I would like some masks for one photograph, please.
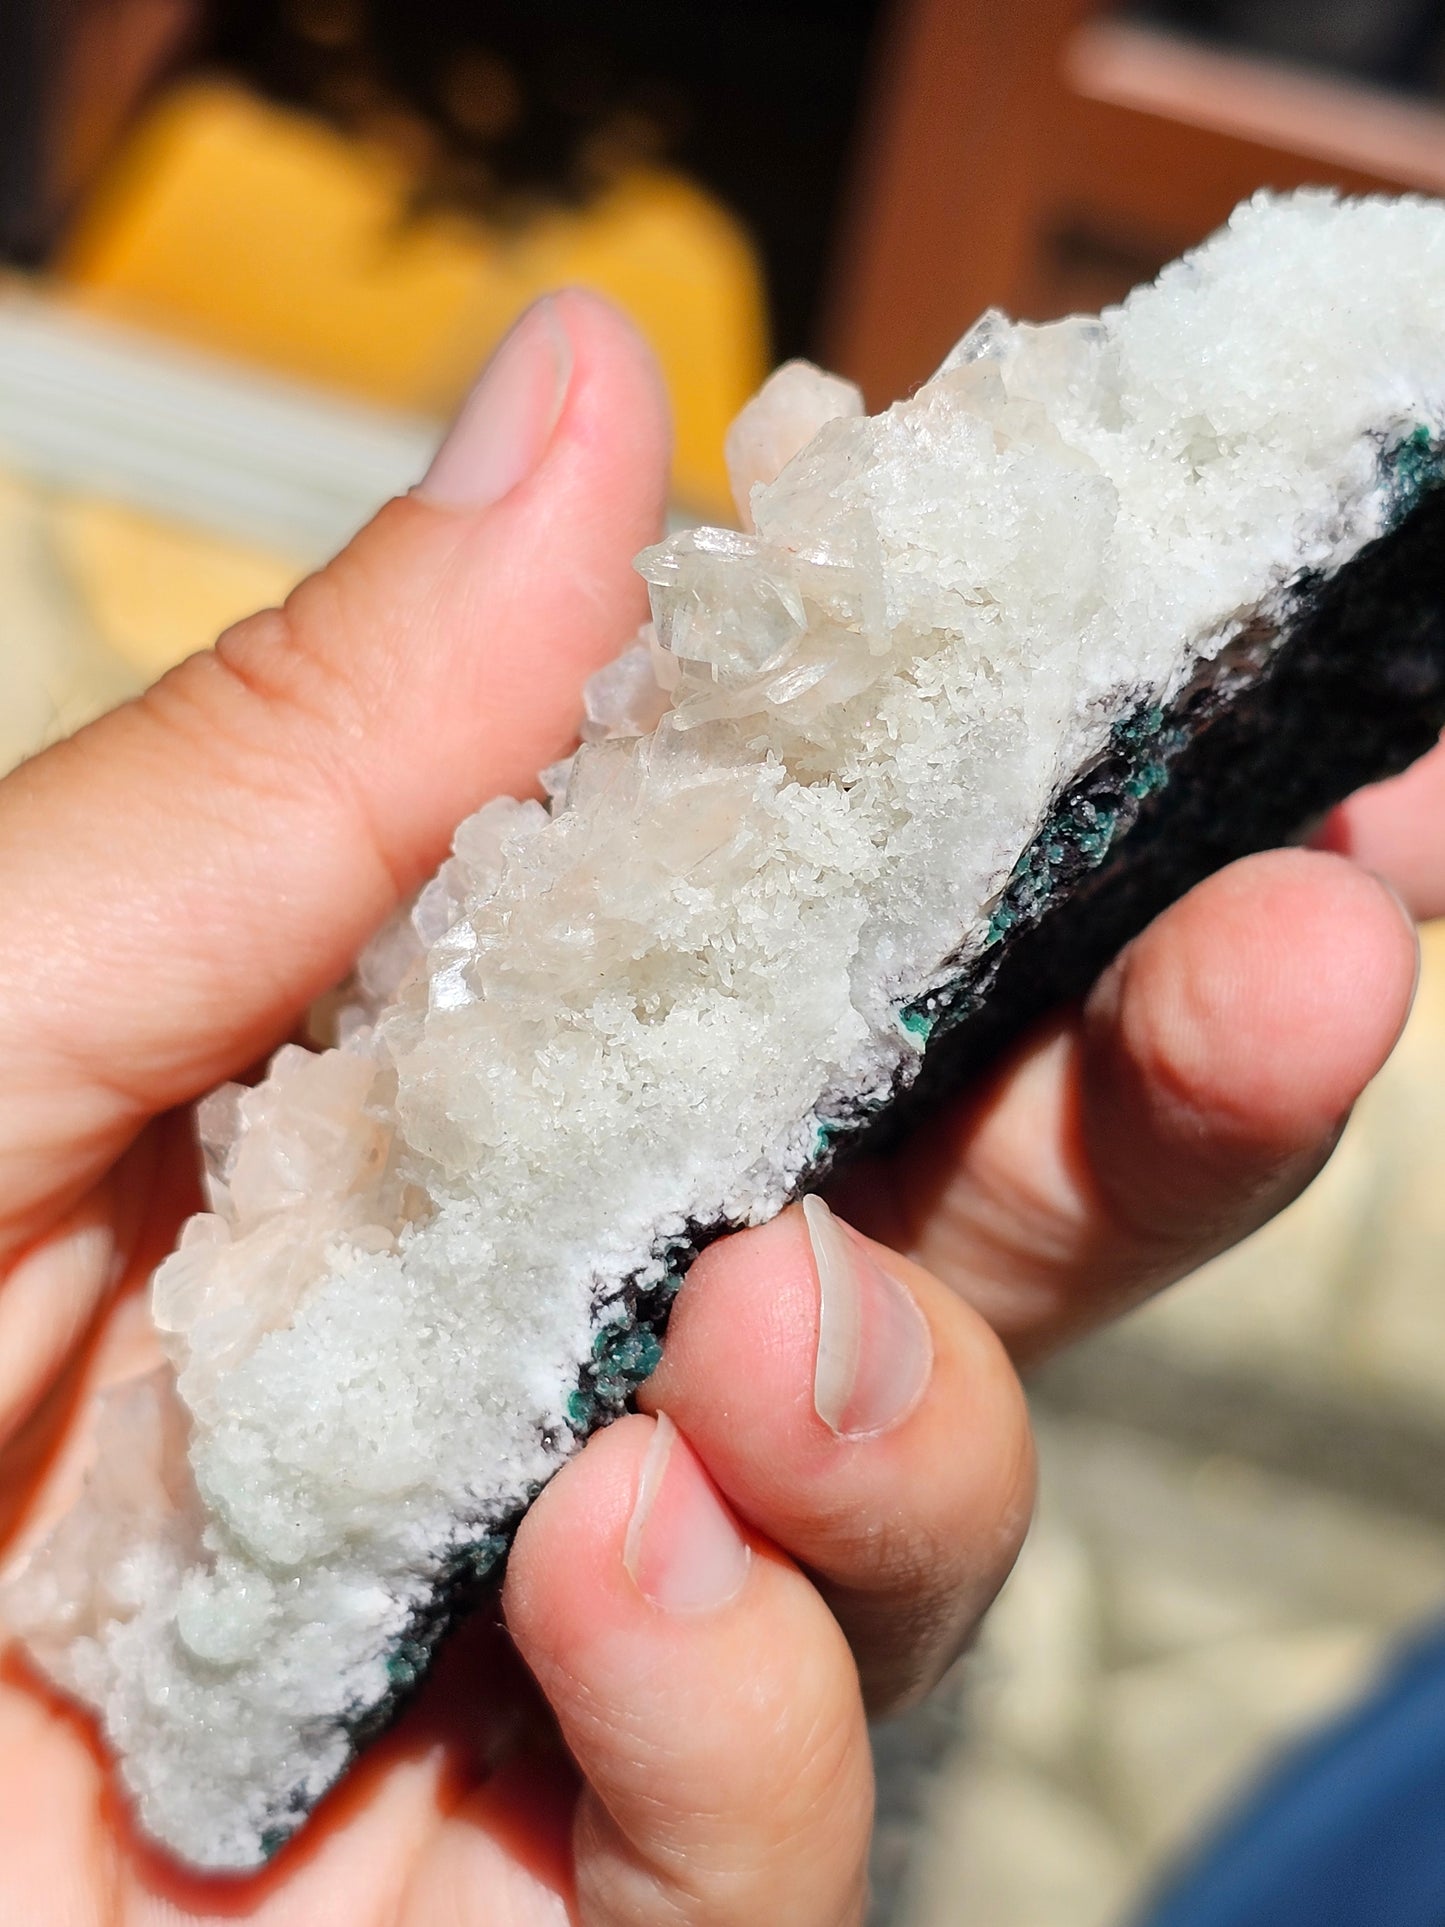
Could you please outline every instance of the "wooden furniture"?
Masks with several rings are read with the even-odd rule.
[[[0,254],[28,261],[43,256],[67,213],[100,169],[140,99],[187,44],[198,24],[199,0],[0,0]]]
[[[1352,191],[1445,191],[1445,110],[1198,44],[1122,20],[1094,16],[1086,0],[910,0],[895,13],[861,149],[850,224],[839,249],[822,346],[825,359],[860,382],[874,407],[918,384],[971,320],[990,304],[1035,320],[1104,305],[1215,227],[1255,189],[1321,183]]]

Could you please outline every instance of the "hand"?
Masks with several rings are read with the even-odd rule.
[[[919,1696],[951,1660],[1007,1573],[1030,1516],[1033,1463],[1024,1402],[1009,1354],[1032,1357],[1187,1270],[1276,1211],[1308,1181],[1404,1022],[1416,967],[1413,931],[1390,893],[1338,855],[1296,852],[1255,859],[1203,885],[1130,947],[1080,1010],[1061,1015],[905,1155],[855,1167],[832,1200],[869,1238],[815,1204],[712,1247],[692,1270],[641,1411],[596,1438],[555,1479],[523,1522],[502,1596],[508,1636],[479,1623],[453,1641],[428,1689],[269,1870],[240,1884],[189,1877],[136,1837],[87,1722],[46,1694],[13,1655],[0,1672],[0,1914],[33,1922],[245,1918],[260,1923],[741,1923],[836,1927],[861,1917],[872,1796],[863,1712]],[[602,304],[568,293],[520,325],[421,490],[389,506],[332,566],[130,704],[0,784],[0,1268],[0,1442],[10,1545],[39,1530],[76,1468],[84,1393],[135,1363],[146,1342],[136,1289],[195,1201],[192,1148],[175,1109],[271,1050],[442,854],[454,823],[495,791],[523,791],[574,736],[580,680],[622,643],[644,610],[629,558],[658,532],[666,473],[664,407],[646,352]]]
[[[1415,917],[1424,920],[1445,915],[1445,840],[1439,832],[1445,813],[1445,744],[1441,744],[1398,777],[1362,790],[1330,815],[1316,840],[1317,847],[1346,855],[1389,879]]]

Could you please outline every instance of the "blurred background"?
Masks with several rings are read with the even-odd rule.
[[[432,0],[0,0],[0,769],[129,693],[324,559],[387,496],[414,481],[481,359],[528,299],[561,281],[594,284],[631,311],[660,353],[679,425],[673,490],[679,517],[730,517],[720,451],[725,424],[774,360],[807,353],[860,380],[875,407],[916,384],[985,305],[1040,319],[1113,301],[1267,184],[1445,192],[1445,0],[1157,0],[1119,11],[1072,0],[717,0],[705,10],[652,0]],[[1445,1298],[1436,1279],[1445,1238],[1445,937],[1430,930],[1416,1018],[1323,1179],[1285,1219],[1141,1316],[1041,1373],[1032,1388],[1043,1453],[1043,1497],[1034,1538],[970,1662],[922,1712],[881,1730],[875,1919],[903,1927],[1120,1927],[1152,1917],[1152,1893],[1292,1743],[1362,1695],[1406,1638],[1445,1613]]]

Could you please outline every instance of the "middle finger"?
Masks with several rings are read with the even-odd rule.
[[[733,1508],[812,1573],[853,1645],[869,1707],[889,1711],[922,1696],[944,1670],[1008,1574],[1028,1523],[1033,1493],[1033,1457],[1023,1392],[999,1341],[980,1314],[922,1269],[855,1234],[813,1199],[768,1224],[709,1246],[693,1267],[673,1312],[663,1362],[640,1396],[644,1409],[667,1412],[688,1436]]]

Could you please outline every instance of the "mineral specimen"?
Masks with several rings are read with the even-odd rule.
[[[494,1573],[530,1497],[651,1368],[670,1293],[702,1240],[773,1214],[902,1101],[975,1067],[1053,998],[1079,991],[1123,939],[1197,877],[1243,851],[1281,840],[1354,785],[1400,767],[1436,739],[1445,704],[1445,207],[1307,195],[1246,205],[1221,235],[1106,315],[1033,328],[986,315],[914,396],[869,419],[849,385],[794,363],[745,412],[730,441],[746,533],[696,528],[643,554],[655,624],[588,689],[583,748],[547,778],[552,804],[495,800],[462,825],[443,871],[363,956],[338,1050],[281,1050],[259,1087],[218,1092],[199,1113],[212,1201],[156,1275],[152,1302],[171,1368],[112,1397],[87,1494],[10,1585],[5,1609],[43,1668],[98,1712],[146,1828],[186,1860],[216,1869],[254,1866],[289,1835],[416,1678],[450,1614]]]

